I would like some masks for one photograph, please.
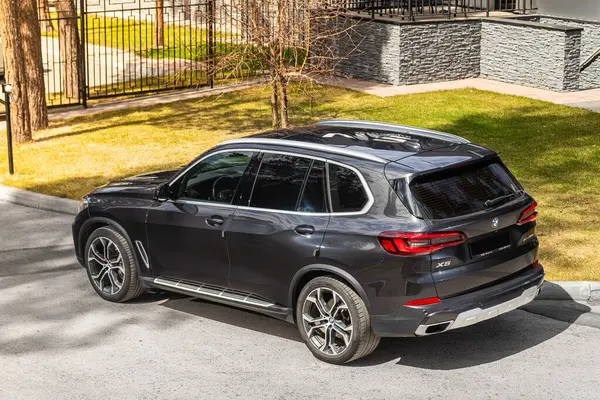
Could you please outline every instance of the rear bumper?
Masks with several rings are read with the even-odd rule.
[[[375,315],[371,317],[371,323],[374,331],[380,336],[388,337],[429,335],[472,325],[513,310],[532,301],[538,294],[544,279],[544,271],[540,264],[537,268],[531,268],[523,271],[511,279],[489,287],[459,296],[444,299],[439,303],[428,306],[418,307],[401,307],[388,315]]]

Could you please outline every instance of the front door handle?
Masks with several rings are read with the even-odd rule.
[[[315,232],[315,228],[313,226],[309,225],[300,225],[295,228],[295,232],[301,235],[310,235],[314,233]]]
[[[211,216],[206,219],[206,223],[211,226],[216,227],[220,226],[224,223],[224,219],[221,217],[217,215],[212,215],[214,216]]]

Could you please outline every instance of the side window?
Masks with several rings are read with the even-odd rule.
[[[177,192],[177,197],[187,199],[220,203],[230,204],[234,196],[241,179],[254,153],[241,151],[233,151],[215,154],[210,156],[196,164],[182,179]]]
[[[368,201],[368,197],[364,187],[358,175],[353,171],[347,168],[335,164],[329,163],[329,169],[330,189],[332,212],[356,212],[362,210]]]
[[[286,155],[266,153],[263,157],[254,186],[250,202],[250,207],[292,211],[296,210],[299,197],[307,173],[311,163],[311,159]]]
[[[325,163],[321,161],[314,161],[305,184],[304,190],[298,206],[297,211],[313,213],[320,213],[327,212],[326,200],[326,182]]]

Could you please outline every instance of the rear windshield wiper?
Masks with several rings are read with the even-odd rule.
[[[519,194],[519,192],[515,192],[505,195],[492,199],[486,200],[484,204],[485,206],[486,207],[493,207]]]

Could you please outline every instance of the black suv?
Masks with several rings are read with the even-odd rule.
[[[383,336],[424,336],[468,326],[512,310],[536,298],[545,274],[538,260],[538,240],[536,234],[536,204],[493,151],[451,134],[402,126],[361,121],[328,121],[305,127],[273,131],[221,143],[181,169],[133,177],[95,190],[83,200],[82,210],[72,225],[76,252],[96,292],[107,301],[128,301],[150,288],[172,291],[253,310],[297,324],[301,335],[316,358],[333,363],[344,363],[370,354]]]

